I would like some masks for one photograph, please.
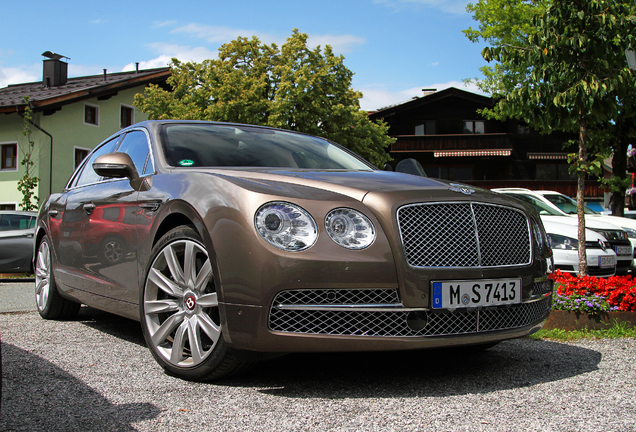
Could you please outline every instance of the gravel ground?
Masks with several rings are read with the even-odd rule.
[[[213,383],[189,383],[166,375],[160,369],[145,346],[138,323],[83,307],[77,320],[66,322],[44,321],[34,312],[0,314],[0,327],[2,342],[3,378],[0,429],[26,431],[202,431],[501,431],[524,430],[559,431],[636,431],[636,339],[582,341],[570,344],[523,339],[505,342],[479,355],[457,350],[379,353],[293,355],[260,363],[245,375]]]

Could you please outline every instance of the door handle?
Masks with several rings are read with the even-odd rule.
[[[86,213],[90,215],[95,209],[96,207],[96,205],[92,203],[88,203],[83,205],[83,209],[87,212]]]
[[[48,213],[50,217],[55,218],[59,213],[60,212],[56,209],[50,209]]]

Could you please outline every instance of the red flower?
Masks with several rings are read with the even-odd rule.
[[[557,270],[548,277],[555,281],[556,292],[561,295],[569,296],[575,294],[588,296],[596,294],[607,298],[607,302],[613,310],[626,311],[636,311],[636,280],[630,276],[615,276],[607,278],[599,278],[590,276],[580,277],[573,276],[569,273]]]

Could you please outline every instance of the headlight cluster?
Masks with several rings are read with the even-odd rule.
[[[548,238],[552,249],[573,250],[578,250],[578,240],[568,237],[555,234],[548,234]]]
[[[632,238],[632,239],[636,238],[636,230],[630,228],[624,227],[621,228],[626,232],[628,238]]]
[[[318,236],[316,223],[310,214],[299,206],[285,202],[270,202],[260,207],[255,216],[255,225],[258,232],[264,239],[277,248],[288,251],[302,251],[312,246],[316,241]],[[372,244],[375,239],[375,229],[371,221],[363,214],[356,210],[348,208],[336,208],[327,214],[324,222],[326,231],[332,240],[340,246],[350,249],[363,249]]]

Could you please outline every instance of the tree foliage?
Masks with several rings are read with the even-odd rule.
[[[33,174],[36,157],[35,147],[35,143],[32,138],[32,133],[30,127],[33,117],[32,111],[29,104],[29,97],[25,96],[24,101],[26,106],[25,110],[23,128],[23,134],[26,138],[26,143],[19,146],[23,156],[20,163],[24,168],[24,175],[19,180],[17,186],[18,191],[22,192],[23,198],[20,205],[22,210],[29,211],[38,210],[38,197],[34,194],[40,179]]]
[[[359,100],[363,95],[351,88],[352,73],[343,63],[344,57],[334,55],[330,46],[311,49],[307,46],[307,35],[294,30],[283,46],[262,44],[256,36],[250,39],[242,37],[220,47],[218,58],[196,63],[171,60],[172,75],[168,80],[170,91],[155,85],[149,86],[143,95],[135,95],[135,106],[149,115],[150,119],[189,119],[234,122],[269,126],[298,131],[323,137],[339,143],[362,155],[380,167],[391,158],[385,150],[392,140],[387,134],[388,126],[382,122],[371,122],[366,112],[360,110]]]
[[[517,83],[514,89],[500,96],[493,110],[496,116],[521,118],[540,131],[549,132],[556,130],[579,133],[579,152],[569,160],[578,176],[577,198],[579,223],[579,253],[580,267],[583,274],[587,272],[585,245],[585,221],[583,213],[584,184],[586,175],[595,173],[599,166],[598,158],[588,159],[588,130],[596,130],[618,118],[621,112],[621,100],[635,91],[634,78],[626,63],[624,50],[636,46],[636,19],[632,13],[633,4],[612,0],[555,0],[543,15],[535,16],[532,23],[537,30],[528,36],[527,44],[520,45],[508,44],[485,48],[481,55],[488,61],[495,60],[512,68],[526,68],[528,78]]]

